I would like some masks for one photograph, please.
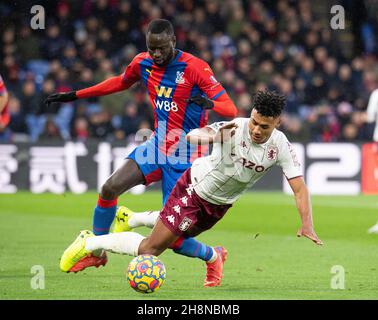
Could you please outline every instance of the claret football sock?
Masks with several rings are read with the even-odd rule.
[[[190,257],[197,258],[209,262],[215,261],[217,257],[216,251],[211,247],[199,242],[193,238],[187,238],[181,237],[170,247],[176,253]]]
[[[108,234],[111,225],[114,219],[117,207],[117,199],[111,200],[107,200],[103,199],[99,196],[98,200],[97,205],[94,210],[93,223],[93,232],[96,236],[101,235]]]
[[[128,223],[128,224],[130,228],[134,228],[142,226],[147,226],[145,227],[153,228],[159,216],[160,211],[147,211],[145,212],[136,212],[129,218]]]
[[[86,239],[85,249],[89,251],[99,250],[100,249],[113,252],[114,253],[131,255],[132,256],[137,256],[139,247],[140,244],[145,237],[137,233],[133,232],[123,232],[119,233],[114,233],[93,237],[89,242],[89,238]]]

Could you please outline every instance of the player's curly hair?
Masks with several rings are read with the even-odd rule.
[[[264,90],[266,91],[258,91],[254,94],[252,106],[257,112],[263,116],[268,117],[272,117],[276,118],[276,117],[280,116],[286,104],[286,99],[285,95],[281,95],[275,91]]]
[[[174,30],[173,26],[171,22],[165,19],[155,19],[150,22],[147,28],[147,33],[158,34],[160,34],[164,32],[170,36],[174,35]]]

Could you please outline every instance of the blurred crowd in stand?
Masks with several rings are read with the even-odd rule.
[[[223,85],[238,107],[240,117],[249,116],[253,93],[264,88],[275,89],[287,96],[287,106],[280,126],[291,140],[300,142],[369,141],[372,136],[372,125],[366,122],[366,110],[371,92],[378,87],[378,2],[373,0],[357,1],[337,1],[345,10],[345,29],[331,29],[330,1],[290,0],[247,1],[235,0],[128,1],[120,0],[62,0],[58,1],[39,1],[46,11],[46,29],[34,31],[30,25],[30,1],[0,2],[0,72],[10,95],[8,107],[11,117],[9,125],[0,135],[3,141],[27,141],[34,142],[54,138],[65,140],[86,141],[91,138],[112,141],[130,138],[141,128],[153,128],[153,115],[144,86],[136,85],[130,90],[107,96],[76,101],[72,103],[54,104],[47,108],[43,102],[50,93],[84,88],[121,73],[136,54],[146,50],[145,41],[146,26],[154,18],[167,18],[174,24],[178,47],[207,61],[213,69],[216,77]],[[215,114],[210,111],[210,121],[220,120]]]

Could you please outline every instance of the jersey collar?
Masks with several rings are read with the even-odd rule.
[[[183,51],[179,49],[174,49],[177,50],[177,53],[174,59],[173,59],[166,65],[162,67],[159,66],[153,63],[154,68],[155,67],[160,69],[161,68],[165,68],[176,63],[183,53]],[[148,56],[152,61],[153,62],[153,60],[149,53],[147,51]]]

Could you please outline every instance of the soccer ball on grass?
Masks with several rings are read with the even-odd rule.
[[[143,293],[152,293],[158,291],[161,286],[164,282],[166,277],[166,270],[164,265],[157,257],[153,255],[144,254],[136,257],[130,262],[128,267],[127,274],[127,279],[131,287],[138,292]]]

